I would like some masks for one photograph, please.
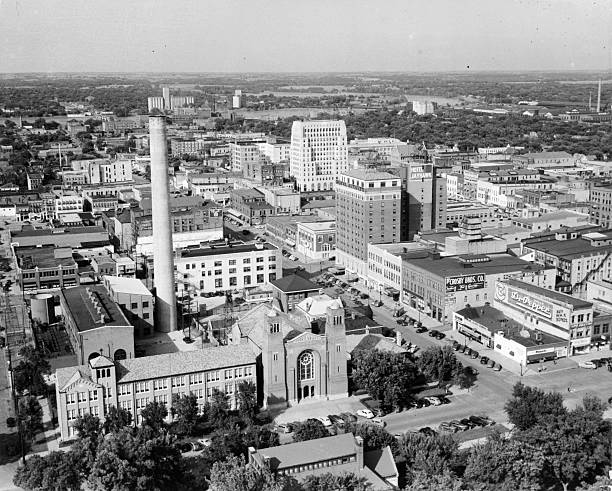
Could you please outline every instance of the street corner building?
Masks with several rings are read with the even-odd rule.
[[[232,327],[231,342],[240,345],[248,344],[258,355],[258,377],[262,382],[259,388],[259,401],[263,407],[285,407],[303,402],[348,397],[347,356],[347,345],[344,310],[342,303],[338,299],[322,299],[322,315],[315,319],[299,313],[285,313],[275,304],[262,304],[244,315]]]

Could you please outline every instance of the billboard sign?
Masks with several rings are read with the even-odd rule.
[[[446,278],[446,293],[469,290],[480,289],[484,288],[485,284],[485,274],[470,274],[472,275],[455,276]]]
[[[543,318],[552,319],[553,317],[553,305],[550,303],[533,297],[516,290],[509,288],[508,293],[507,302],[510,304],[515,305],[532,312]]]

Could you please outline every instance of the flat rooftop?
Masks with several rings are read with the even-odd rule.
[[[72,252],[70,248],[59,248],[49,245],[47,246],[37,247],[31,246],[14,248],[19,267],[24,270],[28,269],[32,269],[36,267],[41,268],[56,268],[61,265],[63,267],[76,267],[76,263],[72,256]]]
[[[386,172],[371,171],[363,169],[352,169],[340,174],[339,177],[344,176],[355,178],[366,181],[385,180],[393,180],[391,179],[399,180],[399,176]]]
[[[589,217],[588,214],[563,210],[547,213],[539,217],[521,218],[516,218],[512,220],[516,222],[527,224],[531,224],[550,221],[550,220],[554,220],[574,218],[582,218],[586,221]]]
[[[549,254],[559,257],[579,257],[592,254],[593,252],[604,251],[612,249],[612,245],[593,246],[590,241],[583,238],[575,238],[577,239],[561,240],[544,240],[537,242],[526,242],[525,247]]]
[[[551,300],[571,305],[575,308],[588,308],[592,306],[592,302],[585,301],[573,296],[560,293],[553,290],[546,289],[532,284],[512,279],[507,279],[502,281],[510,286],[528,291],[532,293],[544,296]]]
[[[419,253],[417,252],[413,258],[408,255],[404,256],[403,261],[410,267],[416,267],[434,275],[441,277],[446,277],[458,275],[466,275],[480,273],[485,274],[506,273],[524,271],[539,271],[545,269],[543,266],[525,261],[509,254],[495,254],[485,255],[490,260],[471,263],[466,263],[456,256],[441,257],[437,259],[429,252],[425,258],[425,253]]]
[[[488,305],[475,307],[467,307],[458,311],[459,315],[472,320],[485,327],[493,334],[499,331],[504,331],[504,336],[526,347],[533,347],[541,345],[560,344],[567,344],[567,340],[549,334],[538,330],[537,334],[540,339],[536,341],[536,331],[527,329],[513,318],[506,317],[504,313],[497,309]]]
[[[196,248],[184,249],[181,252],[181,257],[202,257],[216,255],[234,254],[241,253],[246,253],[260,251],[276,251],[277,247],[267,242],[261,244],[249,243],[229,244],[221,243],[218,245],[213,245]]]
[[[300,223],[301,227],[306,228],[312,231],[323,231],[333,229],[335,230],[336,226],[335,220],[327,220],[329,221],[306,222]]]
[[[104,282],[108,283],[112,290],[116,292],[152,296],[152,294],[146,287],[142,281],[136,278],[113,276],[106,275],[102,277]]]
[[[132,326],[129,322],[119,307],[112,299],[104,287],[100,285],[92,285],[90,286],[80,286],[61,290],[61,294],[65,300],[68,308],[80,332],[83,332],[105,326]],[[102,321],[102,315],[104,315],[104,321]]]

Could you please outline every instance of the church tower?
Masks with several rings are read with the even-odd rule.
[[[277,406],[285,407],[287,403],[286,374],[286,361],[283,335],[281,327],[281,317],[277,311],[271,310],[266,317],[266,325],[264,329],[261,355],[262,359],[263,373],[263,405],[267,408]]]
[[[344,309],[341,302],[337,301],[327,307],[326,315],[325,334],[327,341],[327,394],[329,399],[339,398],[348,396],[347,357],[346,336],[344,316]]]

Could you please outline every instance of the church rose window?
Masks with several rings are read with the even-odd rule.
[[[307,380],[314,379],[314,357],[312,352],[304,352],[299,356],[298,360],[299,380]]]

